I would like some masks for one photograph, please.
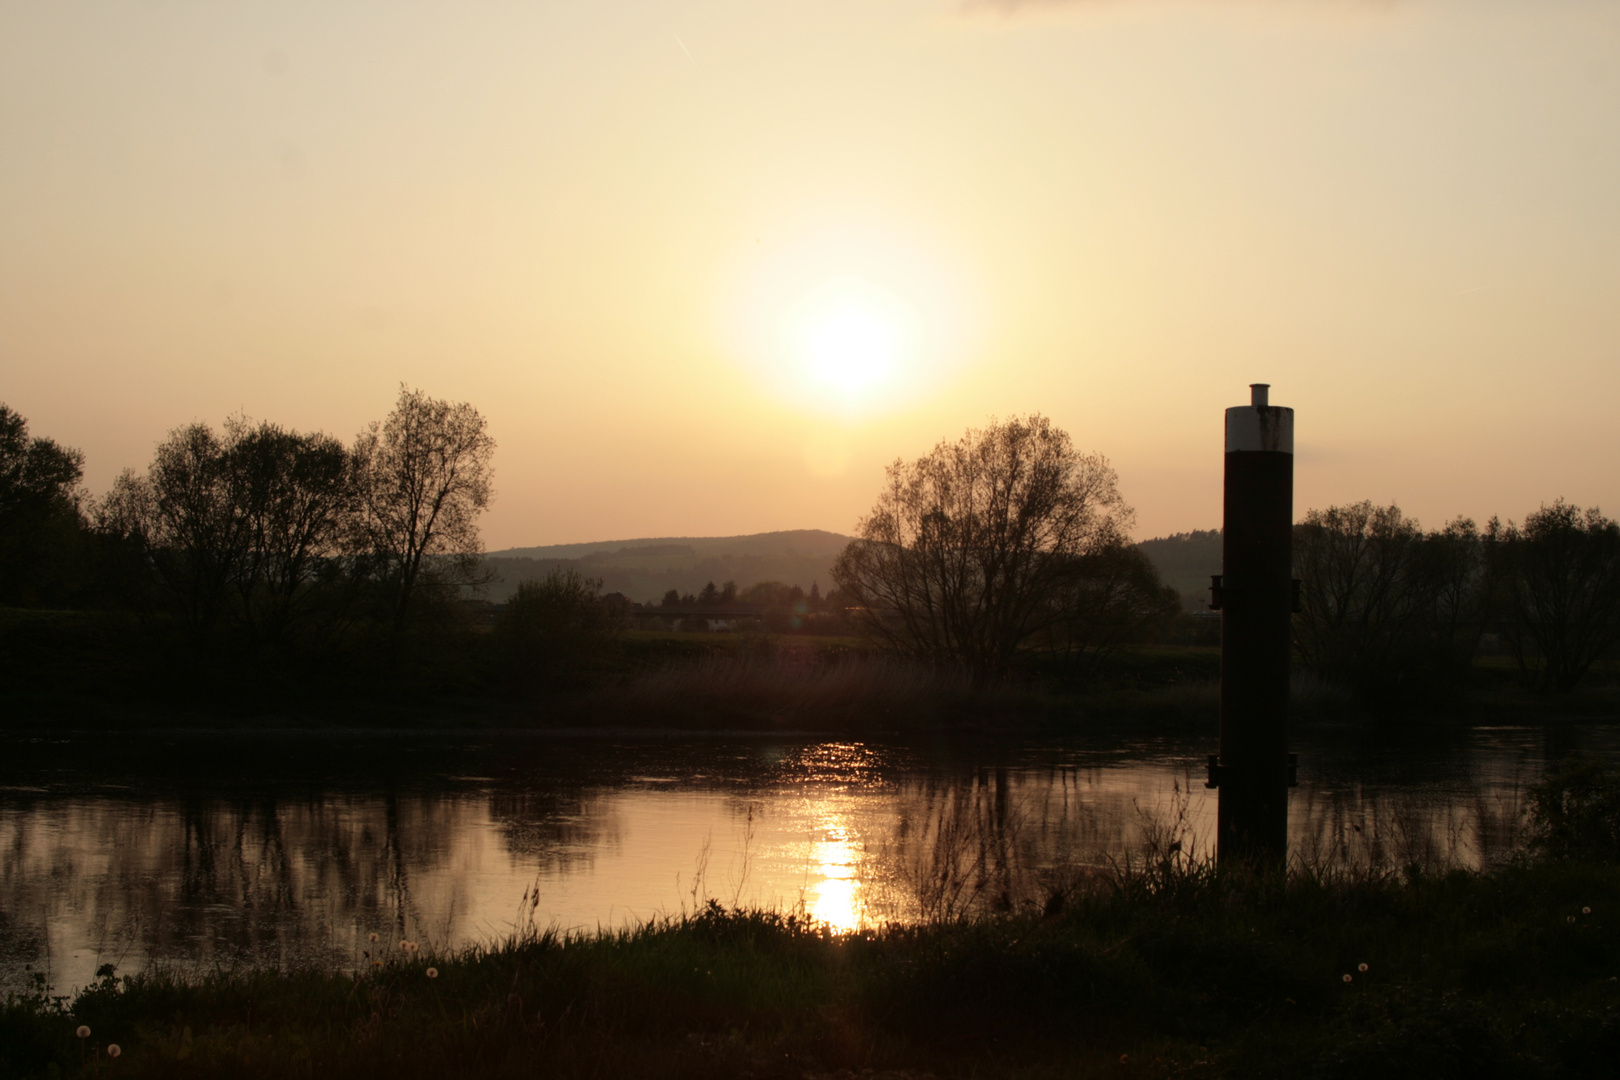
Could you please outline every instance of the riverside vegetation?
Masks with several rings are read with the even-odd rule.
[[[0,1073],[7,1076],[318,1077],[506,1076],[844,1078],[1141,1076],[1146,1077],[1609,1077],[1620,1039],[1620,779],[1605,763],[1573,760],[1533,789],[1522,855],[1479,872],[1415,866],[1353,872],[1296,865],[1288,875],[1213,868],[1169,822],[1143,851],[1100,874],[1050,878],[1025,895],[921,923],[836,934],[795,912],[730,910],[713,900],[683,915],[620,931],[564,935],[536,927],[498,944],[448,955],[378,935],[347,971],[220,971],[192,981],[157,972],[122,977],[112,968],[72,997],[55,996],[43,982],[0,1008]]]
[[[476,521],[492,496],[493,442],[476,410],[403,388],[393,411],[346,446],[333,437],[231,418],[221,434],[201,423],[171,431],[143,474],[127,470],[100,500],[81,491],[82,454],[30,434],[22,418],[0,405],[0,670],[8,723],[655,725],[833,729],[1064,724],[1111,717],[1208,720],[1215,714],[1218,624],[1184,611],[1202,573],[1219,570],[1219,534],[1201,532],[1134,545],[1125,540],[1132,518],[1105,458],[1076,452],[1068,436],[1039,415],[992,424],[892,469],[876,504],[832,566],[829,592],[775,582],[727,583],[646,607],[669,631],[629,630],[631,603],[570,566],[522,582],[499,610],[476,599],[488,581]],[[1514,523],[1456,521],[1428,533],[1397,509],[1364,503],[1307,512],[1294,537],[1304,605],[1295,622],[1297,715],[1333,717],[1494,712],[1620,714],[1620,527],[1597,511],[1555,502]],[[703,633],[735,604],[727,634]]]

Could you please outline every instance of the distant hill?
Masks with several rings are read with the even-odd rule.
[[[508,549],[489,553],[485,560],[499,577],[488,590],[490,600],[504,601],[524,579],[542,577],[552,569],[573,569],[588,577],[601,579],[603,593],[620,592],[637,602],[656,601],[671,587],[682,593],[697,593],[710,581],[720,585],[733,580],[741,590],[760,581],[774,580],[808,589],[814,582],[824,594],[831,586],[830,569],[835,557],[854,538],[821,530],[794,530],[728,537],[660,537]]]
[[[485,558],[498,577],[487,592],[491,601],[504,601],[524,579],[544,577],[552,568],[573,569],[586,576],[603,580],[603,593],[620,592],[636,602],[658,601],[668,589],[696,594],[711,580],[718,586],[733,580],[741,590],[760,581],[774,580],[808,589],[815,582],[825,594],[831,586],[830,570],[834,559],[854,537],[820,530],[791,530],[729,537],[659,537],[507,549],[489,553]],[[1221,533],[1217,530],[1197,530],[1139,542],[1164,579],[1181,594],[1186,611],[1207,611],[1209,575],[1221,572]]]
[[[1222,533],[1218,530],[1196,530],[1140,542],[1138,546],[1154,564],[1165,583],[1175,587],[1182,597],[1184,609],[1191,612],[1208,611],[1210,576],[1221,573],[1222,559]]]

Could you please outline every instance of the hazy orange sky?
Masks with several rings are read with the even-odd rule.
[[[87,485],[97,494],[176,425],[235,413],[348,437],[389,410],[401,381],[479,407],[498,441],[496,502],[484,522],[487,546],[812,527],[849,531],[874,500],[884,465],[997,415],[1041,411],[1115,463],[1142,536],[1219,524],[1222,413],[1259,380],[1298,412],[1297,507],[1392,499],[1431,526],[1457,514],[1518,517],[1558,495],[1620,513],[1620,5],[1608,0],[1245,0],[980,3],[932,0],[501,3],[8,2],[0,6],[0,397],[45,434],[87,452]]]

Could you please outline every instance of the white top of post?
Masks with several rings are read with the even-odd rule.
[[[1292,455],[1294,451],[1294,420],[1292,408],[1269,405],[1269,383],[1251,383],[1251,405],[1229,408],[1225,412],[1225,452],[1278,452]]]

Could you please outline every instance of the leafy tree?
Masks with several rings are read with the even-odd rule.
[[[173,430],[159,446],[144,478],[128,469],[118,478],[98,514],[99,520],[137,542],[147,554],[159,588],[185,629],[196,639],[214,632],[224,616],[233,573],[245,557],[249,533],[245,519],[230,492],[222,442],[208,424],[196,423]]]
[[[982,680],[1006,673],[1022,648],[1051,646],[1075,615],[1052,601],[1084,574],[1085,560],[1124,545],[1132,514],[1117,491],[1117,476],[1102,456],[1077,453],[1069,436],[1040,415],[972,429],[954,443],[943,442],[914,462],[895,461],[873,511],[858,524],[859,537],[840,554],[833,569],[834,582],[850,604],[850,615],[862,629],[900,651],[928,662],[961,664]]]
[[[63,565],[65,553],[76,544],[79,531],[83,454],[46,438],[29,437],[26,419],[0,403],[0,604],[23,604],[61,598],[69,588],[70,567]]]
[[[614,600],[598,596],[602,580],[584,577],[574,570],[552,569],[544,579],[523,581],[496,620],[495,633],[514,681],[523,687],[568,680],[598,665],[613,652],[618,633],[623,627],[627,605],[621,596]]]
[[[174,430],[158,448],[144,478],[126,469],[97,510],[101,531],[137,545],[169,604],[193,636],[206,636],[226,624],[246,631],[254,638],[278,643],[293,622],[308,610],[316,579],[334,577],[351,528],[354,504],[349,455],[338,441],[324,434],[299,434],[268,423],[252,426],[241,417],[227,421],[223,440],[206,424],[196,423]]]
[[[242,558],[231,574],[240,621],[258,638],[279,642],[294,623],[320,606],[317,582],[334,583],[346,578],[341,561],[355,506],[350,455],[338,440],[322,433],[300,434],[267,422],[251,428],[243,419],[227,421],[223,460],[227,489],[246,532]]]
[[[1604,517],[1597,507],[1584,510],[1560,500],[1528,516],[1523,526],[1494,526],[1487,531],[1493,571],[1503,598],[1504,611],[1499,626],[1524,675],[1540,690],[1562,693],[1573,689],[1598,658],[1620,641],[1620,524]]]
[[[1058,574],[1047,600],[1052,615],[1032,641],[1073,672],[1083,672],[1122,643],[1155,639],[1162,627],[1180,613],[1182,601],[1178,590],[1162,581],[1153,561],[1135,545],[1113,544],[1094,552],[1073,557],[1065,572]]]
[[[441,401],[402,386],[395,409],[382,424],[374,424],[358,436],[354,452],[362,544],[373,555],[392,590],[395,632],[403,628],[422,581],[453,584],[476,581],[482,548],[476,519],[493,497],[492,460],[495,442],[486,429],[486,421],[470,404]]]

